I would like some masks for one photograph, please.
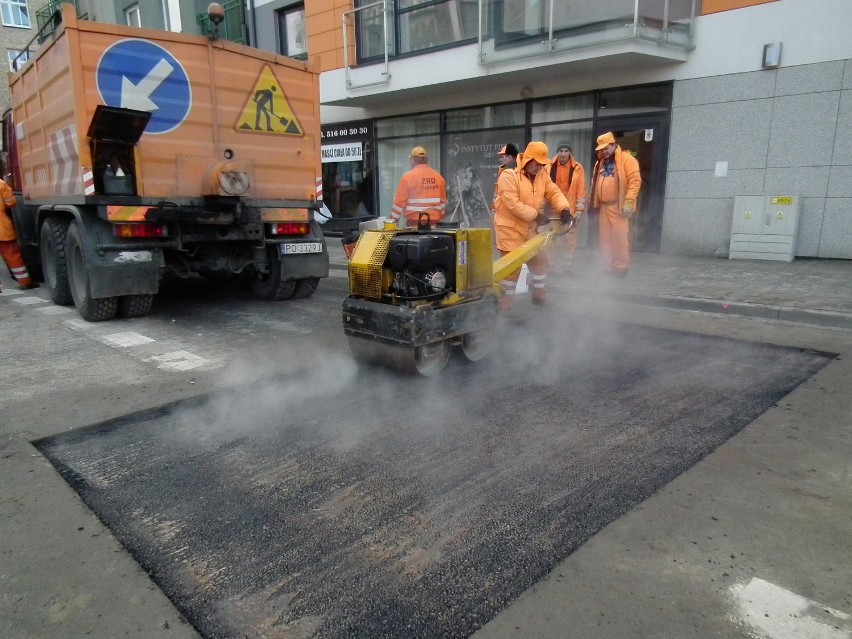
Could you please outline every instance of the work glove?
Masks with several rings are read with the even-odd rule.
[[[544,226],[549,224],[549,218],[547,214],[544,209],[539,209],[536,219],[536,226]]]
[[[636,201],[632,199],[627,199],[624,203],[621,213],[622,217],[629,218],[636,212]]]
[[[560,222],[564,225],[572,226],[575,222],[575,218],[571,214],[571,213],[567,208],[561,212],[560,217]]]

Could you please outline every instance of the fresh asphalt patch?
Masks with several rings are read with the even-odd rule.
[[[533,320],[502,326],[498,351],[477,364],[454,362],[437,378],[406,377],[384,369],[355,366],[348,354],[315,350],[304,374],[254,384],[40,440],[37,445],[204,637],[466,637],[487,622],[596,533],[706,456],[831,360],[831,354],[600,322],[566,322],[562,316],[544,314]]]

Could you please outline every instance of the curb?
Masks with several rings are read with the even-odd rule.
[[[852,330],[852,315],[846,313],[804,309],[784,306],[688,297],[659,294],[629,293],[614,293],[602,294],[585,289],[573,289],[591,297],[633,304],[717,314],[736,315],[804,324]]]

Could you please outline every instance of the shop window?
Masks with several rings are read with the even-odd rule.
[[[27,3],[27,0],[0,0],[0,10],[2,13],[2,23],[6,26],[29,28],[31,25]]]
[[[594,100],[591,94],[584,95],[564,97],[534,102],[532,105],[531,122],[536,123],[587,119],[593,116]]]
[[[446,131],[462,131],[476,129],[490,129],[504,127],[510,127],[525,119],[525,108],[523,103],[515,103],[511,104],[480,107],[456,110],[447,112],[446,117]]]
[[[428,162],[431,167],[443,175],[441,164],[440,136],[436,135],[421,135],[390,140],[383,140],[378,142],[378,155],[380,159],[378,165],[378,215],[388,216],[390,212],[397,186],[403,174],[411,169],[410,152],[414,146],[421,146],[426,149],[428,156]]]
[[[384,138],[438,133],[440,130],[440,118],[438,113],[423,114],[384,119],[377,122],[377,137]],[[412,146],[420,143],[415,142]]]
[[[307,53],[305,18],[305,10],[304,3],[277,10],[276,14],[278,30],[279,52],[283,55],[299,59],[307,59]]]

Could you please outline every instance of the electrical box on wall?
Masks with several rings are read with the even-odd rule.
[[[775,195],[771,196],[735,196],[729,255],[729,259],[755,259],[784,261],[791,262],[794,258],[800,211],[800,197],[796,195]]]

